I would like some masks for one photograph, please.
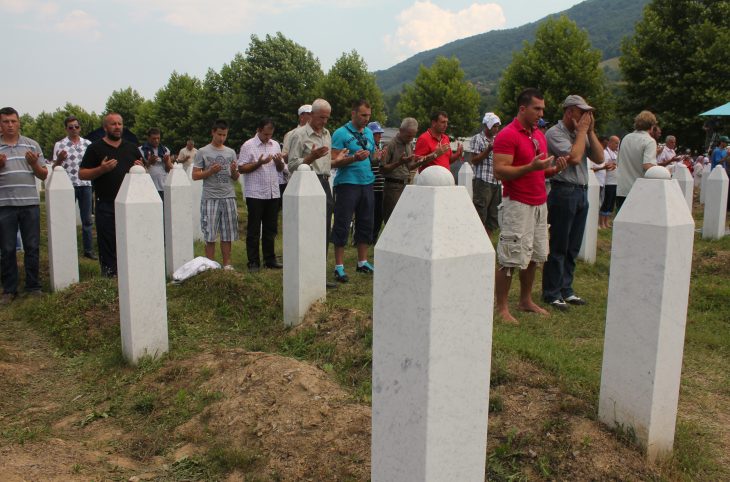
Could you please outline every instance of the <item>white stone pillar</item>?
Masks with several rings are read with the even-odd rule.
[[[191,185],[192,207],[191,217],[192,215],[192,223],[193,237],[194,241],[203,241],[204,239],[201,227],[201,218],[200,209],[202,196],[203,180],[198,180],[196,181],[192,179],[192,172],[193,168],[192,163],[187,171]]]
[[[313,302],[326,299],[326,251],[321,248],[326,245],[326,195],[316,175],[307,164],[302,164],[293,174],[284,193],[283,202],[283,299],[284,323],[288,326],[298,325],[303,319]]]
[[[163,228],[163,208],[162,201],[150,177],[141,166],[133,166],[125,177],[115,201],[118,275],[121,333],[123,355],[129,363],[136,364],[140,358],[146,356],[157,357],[168,351],[167,309],[166,297],[165,260]]]
[[[466,188],[470,198],[473,199],[473,186],[472,182],[474,178],[474,171],[470,163],[465,161],[460,168],[458,172],[458,185]]]
[[[79,281],[79,277],[76,224],[74,220],[75,212],[75,195],[74,188],[66,172],[63,167],[58,166],[54,168],[54,174],[46,187],[46,198],[50,284],[53,291],[59,291]]]
[[[375,248],[373,339],[372,432],[372,481],[483,481],[485,472],[495,263],[495,252],[465,190],[455,186],[450,170],[432,165],[418,176],[418,184],[406,187]]]
[[[717,165],[708,176],[704,185],[703,192],[706,192],[705,199],[703,223],[702,234],[703,239],[720,239],[725,235],[725,231],[728,189],[728,177],[723,166]],[[705,177],[703,172],[703,182]]]
[[[708,179],[712,169],[710,163],[704,165],[701,178],[700,185],[700,203],[703,204],[705,203],[706,189],[706,183]]]
[[[669,456],[673,446],[680,382],[694,235],[694,223],[681,192],[670,179],[667,169],[656,166],[647,171],[646,178],[637,179],[614,222],[603,359],[598,415],[600,420],[610,426],[632,431],[645,451],[650,462]]]
[[[192,186],[187,174],[180,163],[175,163],[172,170],[167,175],[164,187],[164,212],[166,271],[170,278],[176,270],[187,262],[193,259],[193,236],[192,213],[193,206],[192,201]]]
[[[598,222],[600,203],[600,185],[592,169],[588,169],[588,183],[587,196],[589,205],[585,228],[581,246],[577,257],[587,263],[593,264],[596,260],[596,256],[598,231]]]
[[[690,212],[692,214],[693,201],[694,181],[693,177],[688,168],[681,162],[677,162],[674,171],[672,178],[676,180],[682,192]]]

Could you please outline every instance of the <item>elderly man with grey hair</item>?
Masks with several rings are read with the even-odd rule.
[[[684,157],[676,155],[676,146],[677,144],[676,137],[672,135],[668,135],[665,139],[665,145],[658,145],[661,150],[657,156],[657,165],[667,167],[672,173],[674,163]]]
[[[388,144],[384,150],[385,155],[381,162],[380,170],[384,178],[383,211],[383,219],[386,224],[405,187],[409,183],[410,171],[420,166],[421,160],[416,158],[413,152],[412,142],[418,131],[418,121],[410,116],[403,119],[398,133]]]
[[[324,99],[318,98],[311,105],[311,115],[309,121],[304,125],[294,130],[292,134],[287,155],[288,170],[293,174],[302,163],[310,166],[317,176],[326,195],[326,239],[328,244],[330,240],[331,227],[334,204],[329,178],[331,174],[331,134],[325,126],[331,114],[331,105]],[[336,284],[328,282],[327,286],[332,289]],[[342,158],[346,155],[341,153],[338,158]]]

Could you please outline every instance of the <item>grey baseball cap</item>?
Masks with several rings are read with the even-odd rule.
[[[563,109],[573,106],[577,107],[584,111],[591,111],[596,110],[586,103],[585,99],[578,95],[569,95],[565,100],[562,105]]]

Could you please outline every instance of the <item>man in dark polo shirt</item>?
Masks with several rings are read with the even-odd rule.
[[[459,143],[456,153],[451,151],[449,136],[445,134],[448,127],[448,114],[442,110],[431,114],[431,126],[422,135],[418,137],[415,148],[415,156],[423,156],[423,163],[419,168],[419,172],[428,167],[435,165],[439,165],[449,170],[450,164],[455,162],[462,157],[463,150],[463,146]]]
[[[417,168],[418,162],[414,155],[411,144],[416,135],[418,128],[418,123],[415,118],[407,117],[402,120],[398,134],[387,144],[385,157],[381,161],[381,172],[385,178],[383,200],[383,219],[386,224],[401,195],[409,181],[411,170]]]
[[[594,130],[593,107],[589,106],[583,98],[577,95],[569,95],[563,103],[564,115],[546,134],[549,153],[557,158],[565,158],[568,167],[550,180],[551,188],[547,201],[549,232],[549,255],[543,271],[543,300],[553,308],[563,311],[568,310],[568,304],[583,305],[586,301],[574,294],[572,285],[577,256],[581,247],[588,211],[588,200],[587,196],[588,174],[587,157],[597,164],[603,163],[603,147]]]
[[[122,139],[123,120],[120,114],[110,113],[104,117],[103,125],[105,136],[88,147],[81,163],[79,174],[79,178],[83,180],[91,180],[96,198],[96,220],[98,249],[102,275],[114,278],[117,274],[116,240],[115,227],[115,209],[114,202],[126,174],[134,164],[143,166],[140,152],[134,144]]]

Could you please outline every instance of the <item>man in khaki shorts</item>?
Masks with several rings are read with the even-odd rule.
[[[521,311],[534,312],[547,315],[547,311],[533,302],[531,293],[538,263],[545,263],[548,253],[548,236],[545,177],[554,175],[566,167],[565,158],[558,159],[553,166],[554,157],[547,157],[547,143],[544,135],[537,127],[538,120],[542,117],[545,105],[542,93],[538,89],[527,88],[517,97],[518,111],[516,118],[499,132],[494,141],[494,173],[503,183],[503,200],[499,210],[500,235],[497,247],[497,268],[495,282],[497,314],[506,322],[517,324],[518,320],[511,315],[508,305],[508,296],[511,283],[511,273],[514,268],[520,268],[520,297],[518,307]]]

